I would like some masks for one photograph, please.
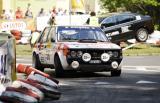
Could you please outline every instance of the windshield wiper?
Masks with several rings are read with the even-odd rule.
[[[97,43],[97,40],[93,39],[80,39],[79,42],[82,42],[89,43],[87,42],[92,43]]]
[[[106,41],[100,40],[95,40],[98,42],[104,42]]]

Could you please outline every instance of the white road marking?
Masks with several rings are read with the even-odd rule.
[[[135,67],[133,68],[137,67],[148,68],[159,68],[160,70],[160,66],[138,66],[128,65],[124,66],[126,65],[122,66],[124,65],[121,66],[126,68]]]
[[[146,68],[144,67],[136,67],[136,70],[145,71],[146,71]]]
[[[160,66],[122,66],[122,70],[134,70],[141,71],[154,72],[160,72]]]
[[[97,82],[94,84],[99,85],[108,85],[112,83],[107,82]]]
[[[60,82],[58,85],[61,86],[68,86],[70,84]]]
[[[137,80],[136,84],[149,84],[158,83],[156,82],[148,81],[142,80],[138,81]]]
[[[21,58],[17,58],[16,61],[24,61],[22,62],[27,61],[29,62],[32,61],[32,58],[23,59]]]

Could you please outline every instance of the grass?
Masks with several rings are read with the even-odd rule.
[[[16,56],[19,57],[31,57],[32,53],[32,49],[31,49],[30,45],[16,45]]]
[[[152,56],[153,55],[160,55],[160,46],[158,46],[147,44],[138,44],[133,47],[129,49],[123,51],[123,55],[128,56],[132,56],[133,55],[137,56],[142,55]]]
[[[137,56],[144,55],[149,56],[156,55],[160,55],[160,46],[151,45],[147,44],[138,44],[133,47],[124,51],[123,50],[123,55],[128,56]],[[16,53],[17,57],[31,57],[32,55],[32,50],[30,46],[31,45],[16,45]],[[125,43],[124,47],[128,46],[126,44]]]

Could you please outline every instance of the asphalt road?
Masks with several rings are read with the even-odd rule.
[[[60,90],[62,93],[62,95],[60,99],[55,101],[56,100],[48,99],[47,98],[42,102],[45,103],[160,103],[160,78],[159,80],[160,74],[160,57],[156,56],[139,56],[137,57],[124,57],[123,61],[122,74],[120,77],[110,77],[110,73],[106,72],[100,73],[80,73],[82,72],[68,74],[63,78],[57,78],[60,82]],[[18,64],[19,63],[31,64],[31,59],[20,58],[16,60]],[[45,72],[50,74],[50,75],[54,77],[54,70],[49,69],[45,69]]]

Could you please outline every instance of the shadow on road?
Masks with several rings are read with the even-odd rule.
[[[63,77],[64,78],[80,78],[93,77],[110,77],[110,72],[100,72],[102,73],[96,72],[97,73],[91,72],[82,72],[72,71],[69,71],[65,72],[65,73]],[[55,77],[55,71],[52,69],[45,69],[45,71],[44,72],[52,76],[53,77]]]

